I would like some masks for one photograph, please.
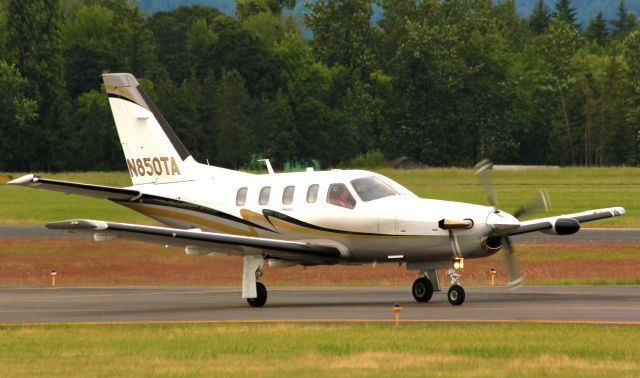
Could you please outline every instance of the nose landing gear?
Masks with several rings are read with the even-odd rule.
[[[447,274],[451,279],[452,283],[448,291],[447,298],[450,304],[455,306],[460,305],[464,302],[465,298],[465,292],[459,281],[461,276],[461,275],[457,273],[455,269],[451,268],[452,269],[448,269]]]

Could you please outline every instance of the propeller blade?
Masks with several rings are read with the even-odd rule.
[[[481,161],[475,165],[476,173],[480,178],[484,185],[487,196],[488,201],[494,208],[498,207],[497,199],[491,177],[491,172],[493,165],[490,160],[486,159]]]
[[[503,244],[503,254],[507,268],[508,272],[509,278],[508,286],[513,287],[517,287],[522,285],[524,279],[521,274],[518,262],[514,255],[514,253],[510,239],[507,237],[502,238]]]
[[[514,217],[518,218],[523,215],[527,213],[544,207],[545,211],[547,212],[551,209],[551,204],[549,196],[546,190],[540,190],[537,196],[533,200],[526,204],[520,206],[513,214]]]

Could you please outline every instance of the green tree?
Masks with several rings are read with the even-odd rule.
[[[620,165],[633,163],[634,151],[636,141],[631,123],[625,119],[626,107],[625,100],[626,96],[625,79],[625,74],[621,59],[617,57],[611,57],[606,67],[603,92],[601,97],[602,101],[601,109],[603,122],[602,124],[601,137],[602,155],[600,163],[603,165]]]
[[[565,164],[575,164],[577,156],[575,144],[577,135],[572,130],[576,122],[572,118],[572,104],[567,100],[576,82],[577,68],[577,63],[573,58],[582,44],[583,40],[579,32],[566,22],[556,19],[550,25],[549,29],[537,41],[538,55],[541,59],[543,72],[540,84],[548,94],[556,99],[555,105],[556,111],[555,125],[551,137],[556,156],[556,163]]]
[[[295,124],[292,111],[286,95],[281,92],[277,92],[274,98],[268,98],[264,96],[257,102],[257,108],[253,124],[254,130],[256,137],[257,151],[262,156],[270,159],[274,166],[282,168],[283,164],[299,160],[298,155],[298,145],[300,142],[300,136]]]
[[[607,28],[606,22],[602,11],[599,11],[595,17],[591,20],[587,28],[586,33],[586,37],[602,47],[608,43],[609,35]]]
[[[213,100],[213,106],[217,111],[215,120],[216,124],[216,143],[218,156],[215,163],[224,166],[237,169],[250,160],[251,156],[255,151],[254,129],[252,128],[253,114],[253,101],[247,92],[242,76],[236,71],[228,71],[224,70]]]
[[[571,4],[571,0],[558,0],[555,6],[556,11],[555,14],[555,18],[568,24],[574,27],[579,29],[580,27],[577,21],[577,12],[575,8]]]
[[[156,45],[146,20],[138,8],[125,0],[89,0],[72,5],[63,30],[63,42],[65,58],[65,76],[71,96],[76,97],[89,90],[100,88],[100,74],[104,72],[133,72],[138,77],[151,77],[157,72]]]
[[[200,77],[205,76],[211,70],[210,63],[212,54],[218,41],[218,35],[208,23],[205,18],[200,18],[193,22],[187,34],[186,39],[187,54],[190,68],[193,73]]]
[[[376,35],[375,31],[371,26],[371,18],[373,14],[372,0],[322,0],[312,3],[305,3],[311,12],[303,17],[305,22],[315,34],[312,43],[314,51],[322,62],[330,66],[339,65],[347,67],[353,79],[363,80],[368,78],[374,67],[376,60],[375,55]]]
[[[160,61],[170,78],[176,83],[180,83],[191,76],[191,65],[194,61],[193,51],[189,52],[187,43],[188,35],[194,23],[199,20],[205,20],[207,27],[213,29],[214,20],[220,16],[224,17],[217,9],[198,5],[177,7],[174,11],[166,12],[158,12],[153,14],[148,20],[149,26],[158,47],[158,54],[161,58]],[[202,54],[210,54],[209,50],[204,50]],[[196,61],[204,61],[208,58],[205,57]]]
[[[0,56],[7,56],[6,46],[7,32],[7,15],[5,2],[4,0],[0,0]]]
[[[64,137],[58,133],[57,126],[64,123],[68,108],[66,89],[63,72],[63,60],[60,39],[60,28],[62,21],[62,8],[59,0],[9,0],[7,4],[7,48],[9,61],[14,64],[27,83],[27,96],[38,103],[39,125],[29,137],[32,148],[21,151],[20,161],[24,162],[22,168],[30,170],[50,170],[55,168],[56,159],[55,154],[56,148],[63,147]]]
[[[319,159],[323,166],[330,167],[335,166],[339,162],[339,158],[336,153],[341,154],[345,152],[334,148],[331,143],[335,140],[334,138],[336,125],[334,116],[330,108],[324,103],[313,97],[304,98],[297,106],[296,115],[297,129],[300,136],[300,142],[298,146],[298,158],[303,161],[310,161],[314,159]]]
[[[296,4],[296,0],[237,0],[236,5],[236,13],[241,20],[243,20],[260,13],[268,12],[277,15],[281,14],[284,8],[293,9]]]
[[[31,143],[32,137],[36,130],[37,110],[37,105],[36,101],[28,97],[28,84],[15,67],[0,59],[0,90],[4,95],[0,97],[0,143],[0,169],[11,171],[29,170],[29,163],[23,160],[24,156],[32,155],[35,151],[30,150],[34,147]]]
[[[623,58],[627,65],[628,69],[626,80],[628,86],[627,91],[627,107],[626,118],[632,133],[627,137],[633,141],[634,146],[630,162],[636,165],[640,165],[640,31],[637,30],[630,33],[624,40],[624,49]]]
[[[538,0],[534,9],[529,19],[529,26],[533,33],[537,35],[542,34],[546,29],[549,25],[551,18],[551,12],[550,10],[543,0]]]
[[[618,38],[623,39],[637,26],[637,21],[635,13],[628,11],[625,4],[625,0],[620,0],[617,10],[617,19],[609,21],[613,28],[613,35]]]
[[[61,125],[69,139],[68,148],[63,155],[59,156],[61,160],[66,159],[65,165],[74,169],[87,171],[92,170],[97,170],[101,171],[117,169],[126,169],[122,153],[122,148],[115,128],[113,124],[113,118],[109,104],[103,91],[93,90],[79,96],[75,102],[74,109],[68,125]]]

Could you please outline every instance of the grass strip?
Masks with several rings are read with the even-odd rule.
[[[225,376],[277,377],[286,376],[469,376],[567,376],[594,377],[609,376],[630,377],[640,375],[640,327],[624,326],[545,324],[508,324],[486,325],[460,324],[419,324],[395,326],[391,324],[349,323],[332,325],[270,324],[243,325],[227,324],[69,325],[35,326],[0,326],[0,376],[25,377],[165,376],[170,377]]]

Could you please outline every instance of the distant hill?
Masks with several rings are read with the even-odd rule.
[[[602,10],[606,20],[616,19],[617,8],[619,4],[619,0],[572,0],[571,4],[577,11],[579,19],[582,25],[587,25],[591,19],[595,17],[598,12]],[[529,16],[537,3],[537,0],[516,0],[519,15],[523,17]],[[625,4],[628,11],[634,12],[640,16],[640,0],[625,0]],[[545,2],[552,11],[555,10],[555,0],[545,0]]]
[[[137,0],[136,2],[140,8],[144,10],[148,15],[160,11],[167,11],[172,10],[180,6],[185,6],[198,4],[215,7],[223,12],[231,15],[235,15],[235,0]],[[581,23],[585,25],[602,9],[606,19],[615,19],[619,0],[572,0],[573,7],[577,9],[578,17]],[[516,4],[518,9],[518,14],[522,17],[528,17],[538,0],[516,0]],[[640,15],[640,0],[626,0],[625,3],[628,10]],[[299,0],[293,13],[299,15],[305,12],[304,0]],[[550,9],[554,10],[556,0],[545,0],[545,2]],[[497,2],[501,0],[493,0]]]

